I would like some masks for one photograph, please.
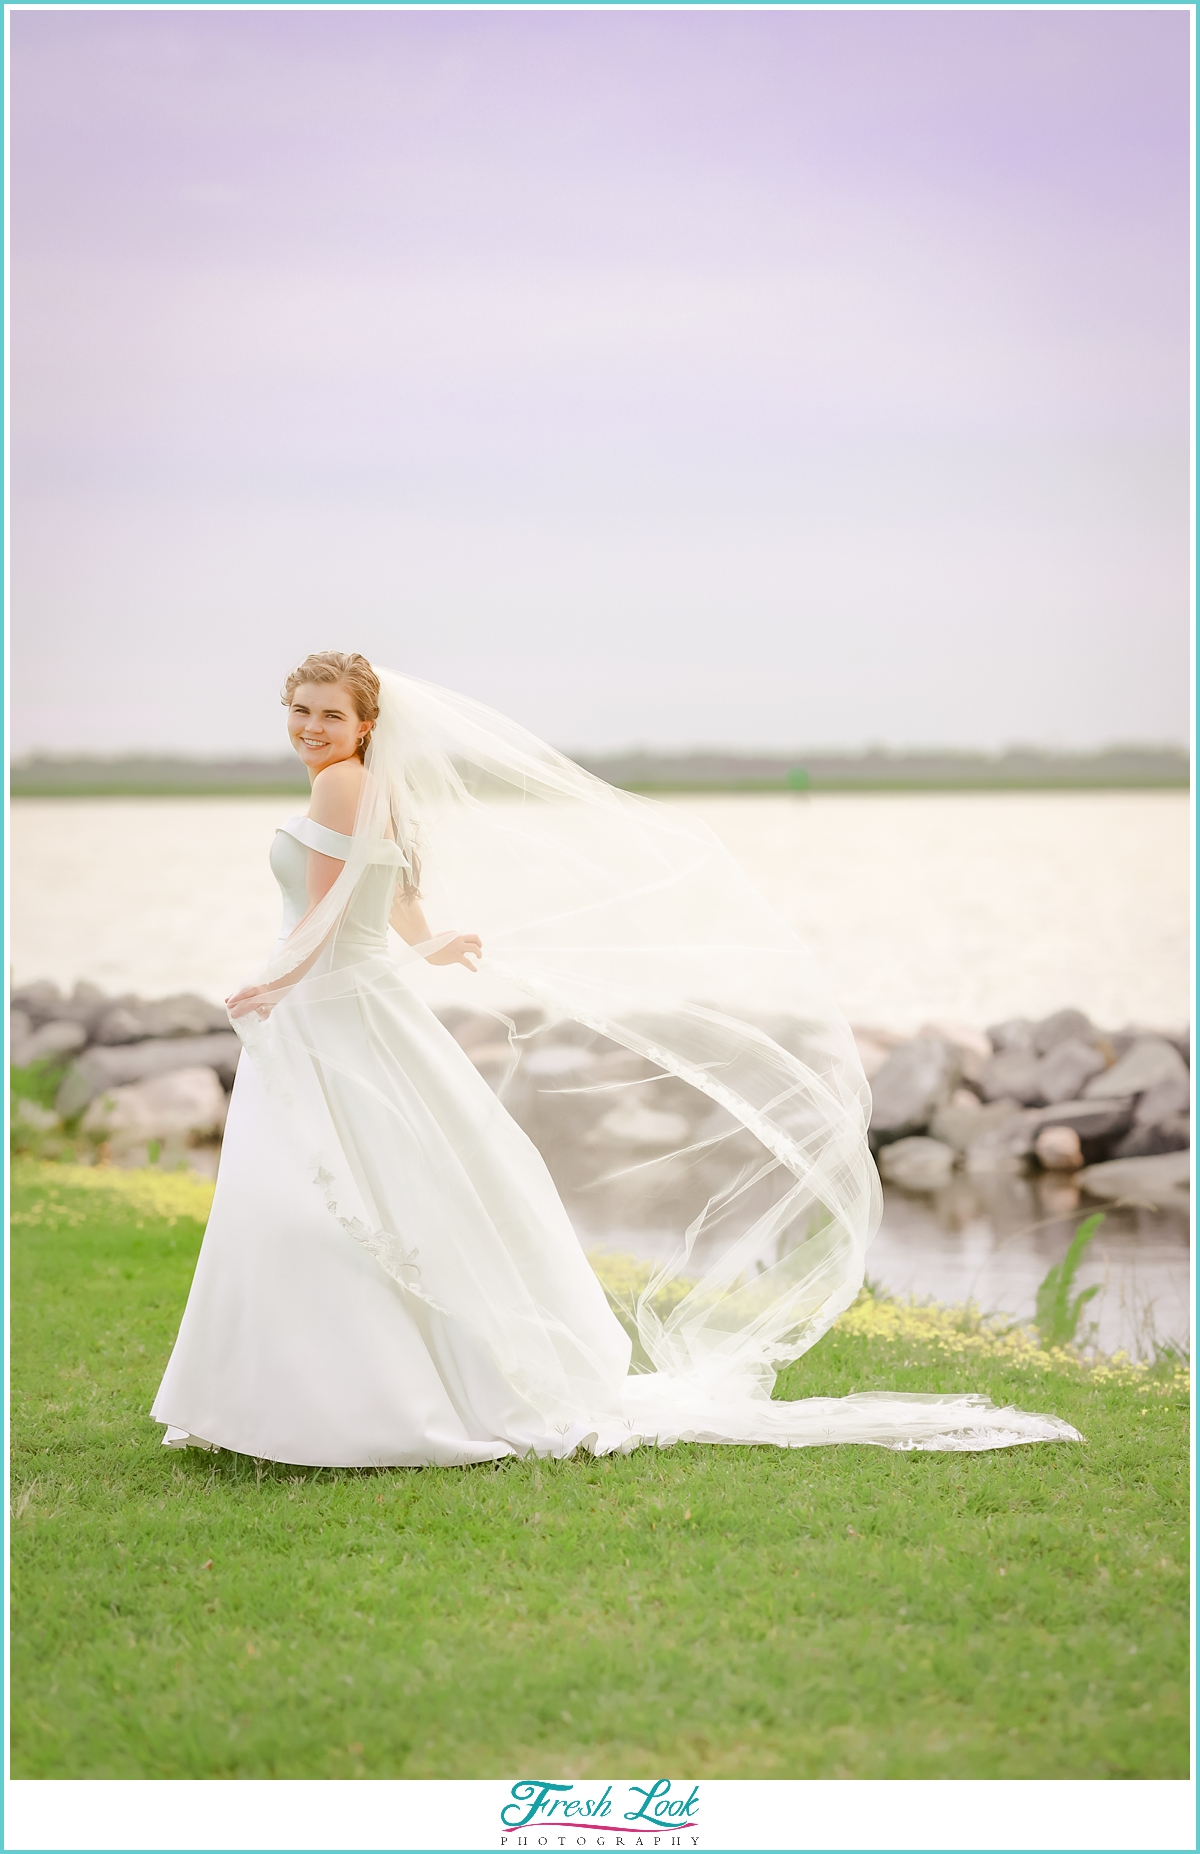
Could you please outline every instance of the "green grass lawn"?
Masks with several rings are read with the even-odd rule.
[[[1187,1773],[1187,1379],[1180,1369],[1090,1368],[948,1316],[864,1301],[781,1382],[787,1396],[876,1388],[977,1391],[1069,1418],[1088,1440],[974,1455],[899,1454],[847,1446],[799,1451],[683,1446],[618,1458],[377,1472],[291,1469],[232,1456],[166,1452],[147,1413],[177,1326],[201,1234],[205,1188],[181,1177],[87,1172],[23,1161],[15,1168],[12,1254],[13,1462],[13,1776],[20,1778],[359,1778],[630,1776],[813,1778],[1183,1778]]]

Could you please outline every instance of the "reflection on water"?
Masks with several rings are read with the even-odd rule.
[[[1075,1187],[1048,1176],[1007,1176],[957,1178],[933,1197],[887,1190],[883,1224],[867,1257],[867,1275],[889,1293],[950,1303],[975,1302],[981,1309],[1025,1320],[1033,1315],[1036,1289],[1050,1267],[1061,1261],[1082,1218],[1102,1210],[1105,1218],[1081,1261],[1074,1291],[1097,1283],[1101,1291],[1086,1307],[1080,1333],[1094,1326],[1093,1342],[1107,1354],[1123,1348],[1133,1356],[1153,1356],[1156,1345],[1191,1346],[1190,1242],[1187,1217],[1178,1212],[1103,1205],[1079,1196]]]
[[[1073,1293],[1096,1283],[1101,1290],[1086,1307],[1079,1336],[1109,1354],[1121,1349],[1136,1357],[1153,1357],[1158,1347],[1191,1348],[1190,1242],[1187,1218],[1177,1212],[1100,1205],[1053,1178],[1006,1175],[980,1178],[957,1177],[935,1196],[886,1190],[883,1224],[867,1256],[867,1278],[890,1295],[958,1304],[973,1302],[984,1312],[1002,1314],[1022,1322],[1032,1319],[1037,1288],[1051,1266],[1061,1261],[1082,1218],[1102,1209],[1105,1216],[1080,1265]],[[587,1247],[629,1252],[649,1261],[666,1255],[669,1246],[664,1228],[616,1226],[601,1230],[588,1206],[571,1206]]]
[[[527,1012],[521,1058],[505,1043],[474,1044],[470,1053],[544,1156],[584,1247],[656,1261],[678,1256],[683,1229],[700,1226],[686,1274],[698,1274],[734,1235],[767,1211],[777,1196],[777,1180],[762,1168],[767,1155],[754,1137],[690,1085],[576,1025],[536,1030],[537,1012]],[[1190,1254],[1188,1218],[1178,1211],[1104,1205],[1082,1196],[1077,1185],[1060,1173],[955,1175],[937,1194],[914,1194],[887,1188],[882,1226],[867,1254],[867,1277],[889,1294],[954,1304],[973,1302],[984,1312],[1027,1322],[1034,1315],[1036,1290],[1050,1268],[1061,1261],[1081,1220],[1102,1209],[1105,1218],[1081,1261],[1073,1292],[1095,1284],[1101,1289],[1086,1308],[1078,1338],[1106,1352],[1151,1358],[1159,1346],[1190,1347]],[[484,1033],[467,1019],[454,1032],[467,1042]],[[780,1240],[790,1249],[802,1234],[790,1224]],[[768,1265],[777,1258],[768,1243],[760,1259]]]

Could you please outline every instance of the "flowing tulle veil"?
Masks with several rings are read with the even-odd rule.
[[[880,1188],[866,1138],[871,1101],[851,1033],[803,944],[771,909],[711,831],[689,811],[613,789],[502,716],[463,696],[380,670],[381,696],[350,853],[334,886],[255,977],[273,1008],[240,1014],[234,1024],[265,1079],[303,1131],[314,1180],[335,1215],[408,1291],[467,1327],[551,1428],[598,1447],[669,1438],[793,1442],[861,1439],[902,1447],[982,1447],[1075,1434],[1053,1419],[993,1410],[979,1398],[855,1397],[786,1404],[769,1397],[778,1370],[811,1347],[856,1298],[880,1212]],[[480,1002],[519,995],[538,1007],[538,1019],[577,1024],[642,1059],[644,1072],[702,1097],[684,1139],[661,1145],[644,1169],[667,1223],[662,1259],[627,1310],[631,1341],[572,1313],[577,1263],[533,1251],[521,1229],[498,1230],[490,1244],[425,1246],[381,1178],[388,1110],[385,1056],[366,1067],[342,1032],[348,999],[367,1023],[373,998],[411,978],[427,947],[394,946],[389,962],[356,947],[365,904],[401,883],[420,889],[428,917],[447,929],[478,931],[485,945]],[[524,1032],[496,1001],[514,1040]]]

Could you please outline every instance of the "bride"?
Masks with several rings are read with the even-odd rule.
[[[342,1466],[458,1465],[529,1453],[556,1457],[686,1441],[796,1446],[852,1441],[905,1449],[977,1449],[1078,1436],[1066,1423],[965,1397],[869,1394],[786,1402],[771,1396],[777,1370],[806,1351],[855,1299],[880,1206],[867,1140],[869,1096],[849,1031],[804,950],[708,830],[685,811],[614,790],[479,703],[372,667],[361,655],[319,652],[290,674],[283,693],[291,742],[311,775],[311,807],[278,830],[269,859],[283,898],[283,934],[262,970],[226,1001],[246,1053],[236,1075],[212,1210],[180,1330],[153,1408],[168,1447],[222,1448],[294,1464]],[[658,1115],[654,1156],[626,1169],[667,1234],[667,1253],[620,1316],[611,1306],[540,1154],[421,995],[423,971],[440,965],[506,1028],[515,1057],[531,1018],[589,1036],[612,1053],[595,1088],[634,1105],[665,1085],[689,1112]],[[568,1155],[581,1190],[611,1187],[601,1144],[582,1134]],[[478,931],[429,927],[468,919]]]

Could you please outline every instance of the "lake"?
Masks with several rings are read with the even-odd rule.
[[[851,1023],[909,1033],[931,1020],[972,1026],[1076,1004],[1103,1026],[1182,1026],[1190,1020],[1189,801],[1179,792],[692,795],[664,800],[705,818],[785,919],[810,943]],[[284,798],[14,800],[11,809],[11,958],[14,979],[91,980],[110,991],[160,995],[187,989],[220,999],[261,962],[277,933],[278,900],[266,859],[274,828],[301,804]],[[990,1192],[958,1179],[937,1200],[889,1193],[885,1224],[869,1256],[869,1272],[887,1288],[1029,1314],[1037,1281],[1061,1254],[1078,1217],[1047,1180],[1012,1180]],[[1111,1211],[1081,1280],[1101,1280],[1101,1339],[1145,1350],[1147,1331],[1180,1342],[1189,1331],[1187,1231],[1182,1219],[1142,1212]]]

